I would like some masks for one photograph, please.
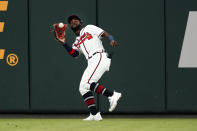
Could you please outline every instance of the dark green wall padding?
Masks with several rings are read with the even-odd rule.
[[[111,48],[107,42],[103,43],[108,49],[110,51],[114,51],[114,57],[112,60],[111,71],[108,73],[106,73],[106,77],[103,82],[103,85],[107,88],[116,90],[122,92],[123,97],[118,106],[117,112],[160,112],[164,111],[164,84],[164,76],[164,31],[163,0],[141,0],[127,1],[99,0],[99,7],[103,7],[98,9],[99,19],[99,25],[104,29],[114,35],[114,36],[120,44],[119,48],[115,49]],[[107,112],[108,110],[108,100],[102,99],[101,107],[102,111]],[[113,3],[113,6],[110,5]]]
[[[108,89],[122,92],[123,97],[114,113],[148,113],[171,112],[197,112],[197,105],[195,101],[197,98],[197,83],[196,79],[197,71],[195,68],[191,69],[182,69],[178,68],[178,63],[181,51],[189,11],[197,11],[197,0],[148,0],[126,0],[120,1],[106,0],[88,0],[84,1],[78,0],[73,1],[63,0],[50,0],[46,1],[32,0],[25,0],[17,1],[9,0],[8,12],[0,12],[0,20],[6,22],[4,32],[0,34],[0,49],[6,49],[5,57],[11,53],[17,54],[19,58],[19,63],[14,67],[10,67],[4,60],[0,60],[0,112],[19,112],[42,113],[83,113],[88,111],[79,92],[79,85],[81,77],[87,65],[86,59],[82,56],[77,59],[73,59],[59,43],[53,39],[53,35],[49,31],[49,26],[57,22],[66,22],[66,18],[72,14],[76,14],[80,16],[84,22],[84,25],[93,24],[102,28],[113,35],[120,45],[117,49],[111,47],[108,40],[103,39],[104,48],[109,52],[114,52],[110,71],[105,74],[99,82]],[[108,112],[109,104],[108,100],[103,96],[99,96],[98,103],[101,112]],[[75,38],[73,32],[68,27],[67,36],[67,42],[71,45]]]
[[[27,1],[25,0],[16,1],[14,0],[9,0],[8,5],[7,11],[5,12],[0,12],[0,20],[1,22],[5,22],[4,31],[0,33],[0,49],[5,49],[5,51],[4,60],[0,60],[0,112],[27,112],[29,108],[29,84],[28,78],[29,80],[28,67],[28,30],[27,5]],[[9,66],[6,62],[6,57],[12,53],[13,53],[17,55],[19,59],[19,61],[17,65],[13,67]]]
[[[31,106],[33,112],[76,112],[87,111],[86,107],[83,101],[82,97],[79,92],[79,83],[84,70],[85,70],[87,64],[85,59],[82,55],[79,59],[74,59],[70,56],[68,54],[61,44],[54,40],[53,34],[49,32],[49,25],[60,22],[65,22],[67,23],[66,19],[69,15],[74,14],[78,14],[84,20],[85,24],[96,24],[96,12],[95,7],[96,5],[95,0],[79,1],[73,1],[57,0],[54,4],[54,0],[50,0],[46,2],[37,0],[32,0],[30,4],[31,6],[31,22],[30,26],[31,32],[31,39],[30,43],[31,47],[31,78],[32,82],[31,89]],[[69,27],[67,34],[68,38],[67,40],[70,45],[74,42],[75,37],[70,28]],[[57,6],[53,6],[56,3],[62,3]]]
[[[196,102],[197,98],[197,82],[196,78],[197,74],[197,69],[195,68],[178,68],[178,65],[181,52],[182,45],[186,27],[189,11],[197,11],[197,1],[195,0],[176,0],[170,1],[172,0],[166,0],[166,21],[167,46],[167,93],[167,107],[168,111],[175,112],[179,111],[180,112],[196,112],[197,110],[197,106]]]

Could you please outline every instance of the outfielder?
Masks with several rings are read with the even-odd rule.
[[[58,41],[62,43],[65,48],[71,56],[76,57],[80,55],[78,54],[84,54],[84,55],[88,62],[88,65],[84,72],[80,82],[79,91],[83,98],[85,103],[89,109],[90,111],[90,116],[83,120],[94,120],[98,121],[102,120],[102,118],[99,111],[97,111],[94,98],[92,92],[96,92],[97,94],[101,94],[107,97],[108,97],[110,104],[109,111],[112,112],[115,108],[117,105],[118,100],[121,98],[121,93],[115,92],[116,91],[113,92],[105,88],[100,84],[98,82],[102,75],[107,71],[109,71],[110,66],[111,62],[111,57],[110,59],[107,53],[106,53],[102,44],[101,38],[104,37],[108,38],[110,41],[110,45],[113,47],[117,47],[118,43],[114,40],[113,36],[108,33],[100,28],[93,25],[88,25],[84,27],[83,28],[81,20],[77,15],[73,15],[68,17],[68,22],[71,28],[75,34],[76,35],[76,39],[71,48],[66,41],[65,34],[61,37],[57,37],[59,33],[55,32],[56,38]]]

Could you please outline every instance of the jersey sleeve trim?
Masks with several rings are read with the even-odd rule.
[[[101,38],[102,34],[106,31],[102,31],[99,35],[98,37]]]

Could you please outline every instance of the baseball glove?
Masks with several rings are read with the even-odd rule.
[[[67,25],[62,23],[58,23],[60,24],[53,24],[50,28],[50,32],[52,32],[54,36],[54,39],[58,41],[61,39],[65,38]]]

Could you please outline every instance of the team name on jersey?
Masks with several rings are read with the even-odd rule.
[[[93,38],[93,37],[90,33],[86,32],[79,38],[81,39],[79,39],[77,44],[73,44],[76,46],[79,48],[80,48],[80,44],[84,43],[87,38],[89,40]]]

